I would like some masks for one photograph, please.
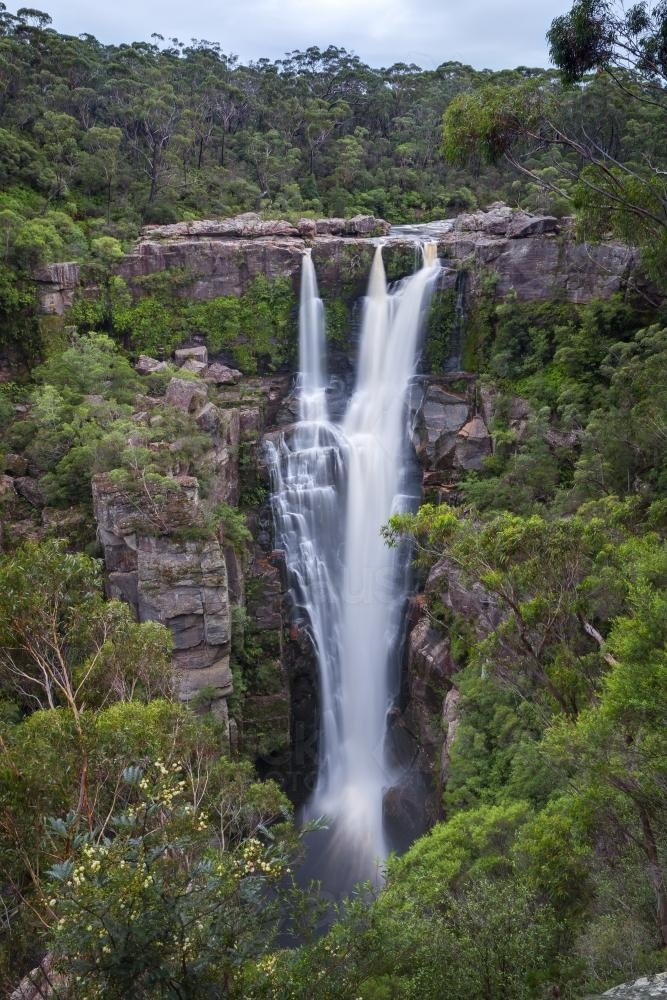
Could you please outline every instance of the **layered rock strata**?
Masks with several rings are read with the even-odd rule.
[[[241,295],[256,277],[291,279],[296,287],[302,257],[307,247],[311,247],[321,289],[328,294],[344,294],[351,298],[362,294],[378,238],[383,240],[388,271],[394,279],[414,270],[414,237],[389,235],[389,224],[373,217],[359,216],[352,219],[302,220],[295,225],[284,221],[262,221],[259,216],[249,214],[225,220],[206,220],[145,228],[134,249],[121,260],[116,271],[139,296],[142,292],[140,279],[152,274],[173,270],[181,275],[181,294],[199,300]],[[530,215],[497,203],[488,211],[464,215],[434,231],[439,256],[469,270],[472,278],[471,294],[476,294],[482,273],[491,269],[496,276],[496,294],[500,299],[512,292],[521,300],[547,300],[557,288],[559,297],[579,303],[627,289],[637,279],[638,259],[636,250],[614,242],[595,244],[576,241],[566,220]],[[46,266],[34,274],[43,313],[63,315],[70,306],[79,283],[79,267],[74,262]]]

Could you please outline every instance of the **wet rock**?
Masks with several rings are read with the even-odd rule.
[[[276,424],[280,427],[286,428],[297,423],[300,415],[300,403],[298,395],[295,391],[285,399],[276,416]]]
[[[424,614],[418,621],[410,633],[408,640],[407,667],[408,704],[402,716],[401,725],[415,737],[422,759],[422,767],[427,771],[438,770],[443,736],[441,725],[442,704],[450,684],[450,679],[457,667],[451,656],[449,639],[442,630],[432,625],[428,617]]]
[[[427,776],[414,766],[404,774],[399,783],[387,789],[383,797],[383,823],[390,843],[395,850],[404,851],[433,824],[434,818],[429,807],[429,795],[430,791]]]

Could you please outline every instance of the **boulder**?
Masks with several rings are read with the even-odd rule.
[[[418,454],[422,455],[427,465],[443,467],[444,456],[449,454],[453,447],[453,436],[468,422],[469,406],[465,396],[450,392],[437,385],[428,385],[421,404],[418,409],[414,423],[415,431],[413,436]]]
[[[166,362],[155,359],[145,355],[140,355],[134,365],[135,369],[139,374],[144,375],[152,374],[152,373],[166,370],[168,366],[167,366]]]
[[[17,495],[13,477],[4,474],[0,474],[0,501],[11,499],[15,499]]]
[[[241,372],[235,369],[230,368],[220,363],[216,362],[209,365],[202,374],[205,381],[209,381],[217,385],[235,385],[241,380],[242,376]]]
[[[510,239],[521,239],[537,235],[542,235],[548,233],[557,233],[559,230],[559,222],[557,218],[550,216],[539,216],[517,215],[511,221],[507,230],[507,234]]]
[[[492,204],[487,211],[480,210],[470,214],[460,214],[454,222],[454,230],[462,232],[477,232],[493,236],[506,236],[514,213],[510,207],[502,203],[497,202]]]
[[[384,220],[376,217],[358,214],[345,222],[344,234],[350,236],[354,236],[375,237],[388,235],[391,228],[390,224]]]
[[[26,975],[14,991],[9,994],[9,1000],[48,1000],[67,993],[68,981],[65,975],[55,970],[55,959],[53,953],[48,952],[39,965]]]
[[[209,401],[204,406],[197,415],[196,420],[197,426],[202,430],[211,433],[216,431],[220,422],[220,411],[213,403]]]
[[[492,453],[491,437],[484,421],[480,415],[476,415],[457,432],[454,454],[454,467],[466,470],[482,470],[485,458]]]
[[[165,395],[165,399],[167,403],[185,412],[196,413],[207,403],[207,390],[206,385],[193,380],[174,377],[169,382]]]
[[[307,239],[313,239],[317,234],[317,223],[311,219],[300,219],[297,223],[297,228],[300,235]]]
[[[28,476],[19,476],[14,479],[15,491],[26,500],[31,505],[35,507],[43,507],[46,503],[46,498],[38,480]]]
[[[208,364],[208,352],[206,346],[202,345],[194,346],[175,350],[174,355],[175,361],[179,366],[183,366],[186,362],[191,360],[203,364],[205,368]]]
[[[188,371],[200,376],[203,375],[207,368],[207,364],[189,357],[180,367],[183,370]]]
[[[316,223],[316,233],[320,236],[354,236],[371,237],[387,235],[392,227],[386,221],[372,216],[358,215],[350,219],[339,218],[319,219]]]
[[[601,996],[610,1000],[667,1000],[667,973],[663,972],[651,976],[643,977],[631,983],[622,984],[607,991]],[[601,1000],[601,998],[589,997],[588,1000]]]

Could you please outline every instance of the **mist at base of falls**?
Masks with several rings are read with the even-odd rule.
[[[342,421],[331,421],[327,408],[324,316],[309,251],[303,259],[299,331],[299,421],[269,456],[274,488],[272,500],[277,546],[283,550],[294,615],[309,630],[318,664],[320,713],[317,779],[312,796],[305,808],[305,817],[327,816],[328,832],[316,835],[321,846],[314,876],[350,888],[359,880],[381,881],[382,864],[389,850],[383,822],[383,795],[400,777],[386,750],[387,718],[396,702],[408,575],[404,551],[386,546],[380,531],[394,512],[415,508],[418,498],[410,487],[406,394],[415,369],[421,326],[439,267],[433,245],[426,245],[421,269],[389,290],[387,285],[380,246],[376,251],[363,310],[356,383]]]

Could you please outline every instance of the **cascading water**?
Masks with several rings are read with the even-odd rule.
[[[383,791],[396,777],[387,763],[384,747],[387,714],[398,692],[390,667],[400,633],[400,613],[405,597],[399,554],[385,545],[379,529],[401,507],[406,465],[405,396],[414,371],[421,321],[438,268],[434,245],[426,245],[423,268],[388,292],[380,247],[375,254],[363,316],[357,382],[341,426],[328,422],[321,356],[322,313],[309,254],[304,259],[300,320],[300,422],[274,459],[274,514],[277,534],[284,550],[295,609],[309,624],[320,668],[320,729],[318,778],[309,809],[310,815],[325,814],[332,820],[332,846],[356,878],[370,878],[387,852],[382,819]]]
[[[278,452],[274,447],[268,457],[273,479],[272,506],[278,546],[283,550],[295,618],[309,628],[317,658],[320,677],[322,713],[337,712],[338,665],[341,579],[340,552],[344,519],[344,440],[339,429],[328,420],[324,363],[324,316],[311,257],[308,251],[303,258],[299,319],[299,355],[300,369],[298,382],[300,419],[289,436],[282,436]],[[319,756],[327,761],[326,735],[321,734]]]

